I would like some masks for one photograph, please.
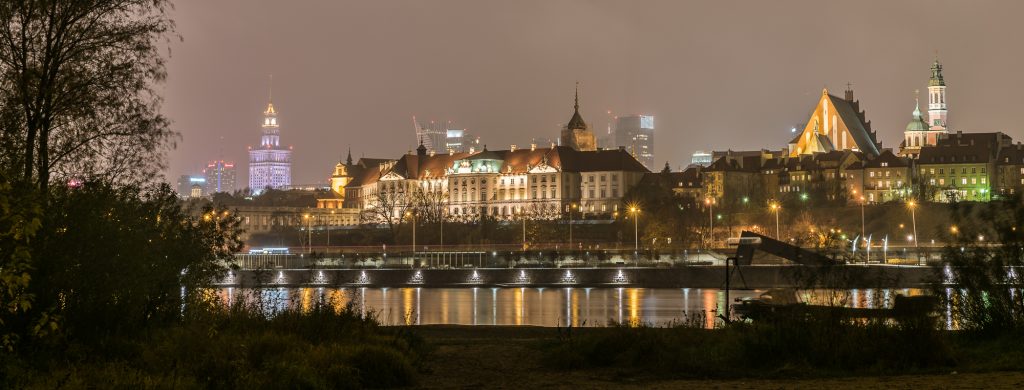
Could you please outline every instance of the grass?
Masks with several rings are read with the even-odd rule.
[[[59,346],[41,346],[31,353],[0,358],[0,366],[6,374],[0,374],[8,388],[199,388],[295,389],[376,388],[397,387],[414,385],[425,348],[421,339],[403,327],[380,327],[374,317],[363,318],[349,306],[339,309],[325,303],[318,303],[305,311],[288,309],[269,315],[253,305],[234,305],[227,309],[205,308],[191,311],[179,325],[144,330],[134,335],[105,339],[93,344],[69,342]]]
[[[825,318],[790,318],[752,323],[734,323],[710,330],[684,324],[664,327],[640,327],[617,326],[600,329],[589,329],[547,344],[544,348],[545,364],[564,370],[611,368],[629,370],[639,374],[671,378],[756,378],[847,375],[887,375],[913,372],[928,373],[964,366],[963,361],[970,360],[974,370],[989,368],[1013,368],[1010,362],[1022,354],[1006,347],[996,356],[980,357],[986,353],[981,344],[962,342],[963,335],[940,330],[928,322],[885,323],[876,321],[858,322],[836,320]]]

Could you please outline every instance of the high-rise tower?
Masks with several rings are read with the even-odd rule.
[[[931,130],[947,130],[946,84],[942,74],[942,66],[937,57],[931,67],[931,75],[928,88],[929,96],[929,104],[928,108],[929,120],[928,124]]]
[[[617,117],[615,128],[616,142],[617,146],[622,146],[648,169],[653,171],[655,167],[654,156],[654,117],[650,115],[629,115],[625,116]]]
[[[249,154],[249,187],[255,195],[267,188],[279,188],[291,185],[290,169],[291,165],[291,149],[280,147],[280,130],[275,109],[271,100],[263,114],[261,145],[255,148],[250,147]]]

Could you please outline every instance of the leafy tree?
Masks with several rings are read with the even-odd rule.
[[[84,339],[134,331],[151,325],[178,321],[183,305],[224,271],[232,254],[240,250],[239,229],[240,219],[224,209],[206,208],[196,215],[182,206],[169,186],[165,184],[155,187],[124,186],[116,187],[104,182],[87,182],[78,188],[56,187],[51,189],[50,206],[44,216],[42,236],[34,252],[48,261],[38,263],[31,289],[43,306],[56,308],[64,320],[68,336]]]
[[[21,180],[35,182],[45,195],[50,181],[90,178],[102,178],[112,182],[127,183],[142,181],[154,176],[163,166],[163,153],[177,135],[169,129],[169,120],[159,113],[161,100],[154,86],[166,78],[165,59],[159,54],[161,41],[173,33],[173,23],[168,16],[169,0],[9,0],[0,3],[0,128],[5,168],[20,166]]]
[[[32,264],[31,241],[37,233],[41,224],[40,215],[42,211],[38,201],[32,195],[5,181],[0,181],[0,306],[0,347],[9,352],[15,349],[23,334],[39,337],[52,329],[55,323],[49,313],[43,313],[40,318],[31,314],[35,298],[29,289],[32,278]]]

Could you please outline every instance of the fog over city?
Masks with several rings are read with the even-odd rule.
[[[806,120],[824,86],[839,96],[849,81],[884,147],[897,148],[914,106],[914,89],[926,90],[930,66],[937,52],[948,84],[949,124],[952,130],[1004,132],[1017,139],[1024,137],[1017,114],[1024,103],[1020,17],[1024,12],[1024,2],[912,1],[823,2],[819,1],[507,1],[347,1],[191,0],[177,3],[172,13],[184,42],[171,42],[164,110],[183,137],[171,155],[166,177],[199,172],[206,162],[220,158],[237,162],[240,183],[247,183],[247,146],[259,145],[261,113],[266,107],[273,74],[273,103],[279,115],[282,144],[294,146],[292,183],[324,182],[350,146],[354,156],[395,158],[416,147],[412,117],[424,120],[450,120],[476,133],[493,149],[528,145],[533,137],[557,139],[559,126],[572,116],[574,83],[580,82],[581,115],[597,133],[603,132],[611,115],[644,113],[656,116],[656,165],[685,166],[693,150],[783,149],[792,136],[789,129]]]

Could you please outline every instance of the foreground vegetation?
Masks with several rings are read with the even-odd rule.
[[[412,385],[424,350],[422,341],[405,328],[381,328],[373,317],[363,319],[349,308],[337,310],[324,302],[304,312],[290,310],[269,315],[255,306],[209,307],[190,310],[182,323],[151,328],[139,334],[106,336],[91,343],[73,342],[36,348],[29,354],[0,358],[0,371],[7,373],[0,377],[8,388],[94,388],[99,385],[111,388],[248,388],[256,389],[287,388],[317,389],[394,387]]]

